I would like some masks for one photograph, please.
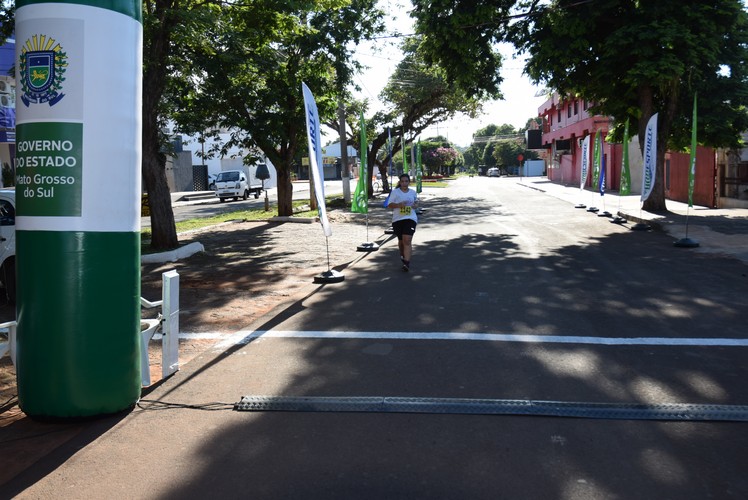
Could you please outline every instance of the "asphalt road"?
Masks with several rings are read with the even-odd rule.
[[[193,204],[187,203],[176,203],[172,208],[176,222],[202,217],[207,217],[234,211],[258,208],[263,208],[265,203],[265,193],[264,190],[257,200],[252,195],[246,200],[231,200],[221,203],[218,198],[213,199],[201,200]],[[307,182],[294,182],[292,200],[309,199],[310,188]],[[342,180],[325,181],[325,196],[340,194],[343,192]],[[277,198],[277,188],[269,188],[267,194],[272,213],[276,214]],[[141,227],[150,227],[150,217],[141,217]],[[351,180],[351,194],[355,189],[355,180]]]
[[[538,416],[417,413],[237,412],[213,402],[233,403],[243,396],[387,397],[513,400],[571,403],[742,405],[748,403],[745,314],[746,294],[745,264],[733,259],[675,251],[667,234],[631,231],[573,208],[571,204],[500,179],[475,178],[458,180],[429,199],[416,233],[411,273],[399,271],[396,243],[389,239],[379,251],[362,255],[344,270],[344,282],[310,287],[306,296],[239,333],[222,348],[207,354],[145,397],[143,407],[121,421],[103,422],[61,453],[23,493],[30,498],[178,498],[208,496],[266,498],[370,498],[691,499],[748,497],[748,434],[745,423],[672,421]],[[739,340],[736,347],[723,339]]]

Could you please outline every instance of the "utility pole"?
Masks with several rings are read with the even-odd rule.
[[[350,179],[350,169],[348,160],[347,149],[346,131],[345,112],[344,102],[341,95],[338,109],[340,144],[340,158],[342,165],[342,171],[343,193],[345,203],[348,204],[351,202]]]

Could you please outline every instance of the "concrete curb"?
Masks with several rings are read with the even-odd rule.
[[[320,220],[316,217],[312,218],[305,217],[279,216],[274,216],[266,220],[269,222],[281,222],[304,223],[310,223],[317,222]]]
[[[141,258],[141,263],[158,263],[173,262],[190,256],[196,253],[204,251],[204,246],[198,242],[194,242],[184,246],[170,251],[158,253],[142,255]]]

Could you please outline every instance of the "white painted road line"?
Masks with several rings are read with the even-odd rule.
[[[449,332],[364,332],[342,331],[271,331],[239,331],[214,346],[214,349],[223,349],[236,345],[246,344],[256,338],[343,339],[410,340],[458,340],[547,344],[587,344],[611,346],[663,346],[748,347],[748,339],[732,338],[677,338],[655,337],[637,337],[625,338],[548,335]]]

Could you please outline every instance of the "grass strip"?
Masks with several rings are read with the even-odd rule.
[[[269,211],[265,211],[264,208],[242,209],[235,210],[212,216],[202,217],[176,222],[176,230],[178,234],[237,220],[253,221],[266,220],[277,215],[277,208],[271,206]],[[307,200],[298,200],[291,203],[294,211],[293,217],[306,218],[314,217],[318,214],[316,210],[304,210],[309,204]],[[141,229],[141,239],[143,242],[143,253],[146,253],[151,237],[151,227],[145,227]],[[330,197],[326,199],[328,208],[335,206],[344,206],[345,204],[342,198]]]

